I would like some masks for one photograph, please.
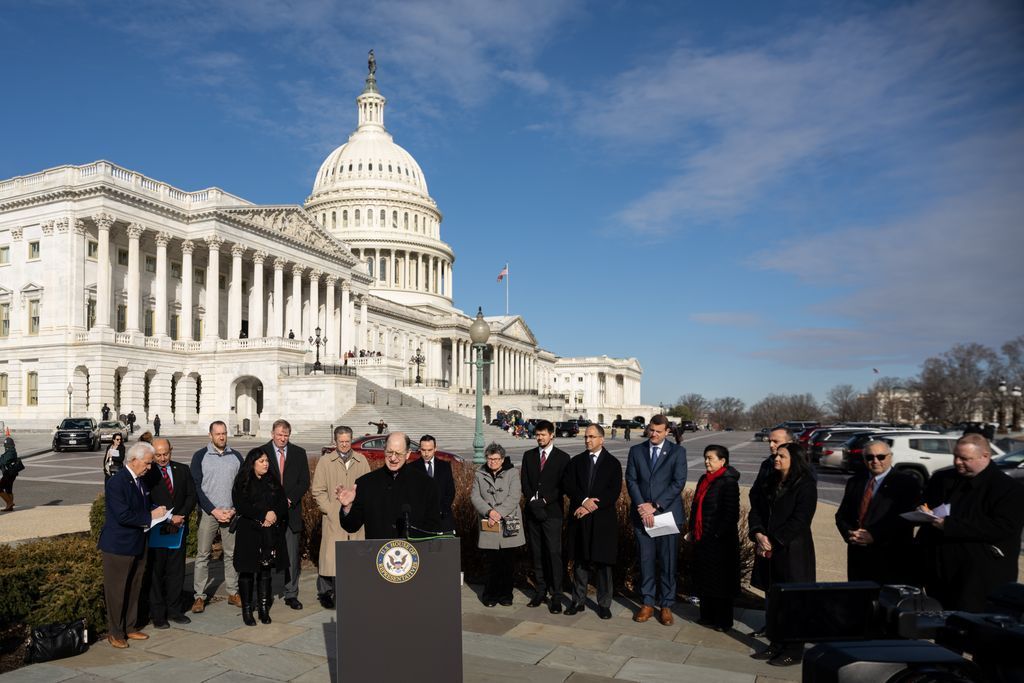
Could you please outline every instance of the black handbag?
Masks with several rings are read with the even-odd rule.
[[[32,628],[25,654],[25,663],[40,663],[74,656],[85,652],[88,648],[88,632],[85,619],[80,619],[72,622],[42,625]]]

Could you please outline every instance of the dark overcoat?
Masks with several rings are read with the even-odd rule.
[[[239,519],[236,526],[233,565],[237,572],[257,572],[260,567],[260,559],[268,554],[270,548],[277,552],[273,567],[277,569],[285,569],[289,563],[284,536],[288,507],[284,491],[273,479],[270,470],[262,478],[252,480],[247,488],[242,477],[237,477],[232,490],[232,500]],[[268,510],[273,510],[278,521],[271,527],[263,528],[262,524]]]
[[[698,597],[731,598],[738,594],[740,586],[740,562],[738,529],[739,519],[739,483],[740,473],[729,465],[725,473],[711,482],[704,496],[702,506],[702,527],[701,540],[695,541],[694,550],[693,579]],[[696,538],[696,505],[691,505],[688,527]],[[698,483],[698,488],[708,475],[704,474]]]
[[[408,505],[410,530],[408,535],[412,537],[423,536],[441,530],[439,489],[436,482],[421,469],[405,464],[394,474],[385,466],[362,476],[356,480],[356,496],[348,515],[342,513],[340,518],[341,526],[349,532],[354,532],[364,525],[366,539],[387,539],[402,538],[406,536],[403,507]]]
[[[882,584],[917,583],[918,574],[914,569],[910,551],[913,538],[913,525],[899,516],[916,508],[920,501],[921,489],[913,476],[891,469],[872,496],[863,525],[873,538],[873,543],[866,546],[849,544],[847,550],[848,581],[874,581]],[[843,540],[847,542],[850,532],[860,528],[858,518],[861,502],[871,474],[862,472],[848,480],[842,501],[835,515],[836,525]]]
[[[310,487],[310,473],[307,453],[303,448],[291,442],[287,444],[285,455],[285,465],[283,479],[281,472],[274,442],[270,441],[260,447],[261,451],[267,455],[269,460],[269,474],[282,484],[286,498],[287,512],[284,520],[291,531],[298,533],[303,530],[304,524],[302,513],[302,498]]]
[[[816,578],[816,559],[811,524],[817,505],[817,483],[812,475],[807,474],[791,482],[780,482],[777,473],[772,473],[762,481],[763,491],[751,496],[752,505],[749,515],[749,535],[752,541],[758,531],[769,537],[773,550],[770,558],[756,557],[750,585],[766,591],[775,583],[800,582],[814,582]]]
[[[1024,524],[1024,487],[991,464],[974,477],[965,477],[952,470],[938,471],[929,481],[923,498],[932,509],[943,503],[949,503],[951,510],[941,531],[930,525],[922,526],[917,538],[924,553],[921,564],[930,570],[925,582],[928,593],[940,601],[944,609],[985,612],[986,596],[997,587],[1017,580],[1022,528]]]
[[[567,558],[615,565],[617,557],[618,524],[617,515],[617,501],[621,493],[623,478],[622,464],[607,450],[603,448],[596,462],[596,469],[591,477],[592,458],[586,451],[572,458],[565,472],[563,488],[569,499],[569,518],[567,530]],[[597,498],[597,510],[577,520],[573,514],[586,498]]]

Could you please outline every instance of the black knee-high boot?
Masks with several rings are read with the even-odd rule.
[[[258,602],[257,605],[259,620],[264,624],[270,624],[272,620],[269,615],[270,604],[272,588],[272,575],[270,569],[265,567],[261,567],[257,579]]]
[[[254,574],[250,572],[244,572],[238,574],[238,582],[239,592],[242,604],[242,616],[244,624],[248,626],[255,626],[256,622],[253,616],[254,597],[253,593],[254,585]]]

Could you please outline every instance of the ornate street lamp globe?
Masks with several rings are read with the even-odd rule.
[[[479,307],[477,317],[470,327],[469,331],[472,342],[476,345],[482,345],[486,343],[490,334],[489,326],[484,319],[482,313],[482,307]]]

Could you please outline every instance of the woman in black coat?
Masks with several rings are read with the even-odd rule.
[[[760,495],[751,494],[752,505],[749,516],[749,536],[756,546],[755,559],[751,584],[766,592],[766,608],[769,613],[776,607],[767,597],[773,583],[812,582],[816,580],[816,561],[811,526],[817,503],[817,483],[810,468],[803,446],[797,443],[787,443],[779,446],[773,461],[773,471],[763,479]],[[780,644],[772,642],[766,650],[753,656],[759,659],[768,659],[771,665],[788,665],[797,663],[802,659],[803,643],[798,643],[785,648]]]
[[[733,626],[733,599],[738,594],[740,585],[740,563],[738,529],[739,519],[739,471],[729,466],[729,449],[719,445],[709,445],[704,450],[705,474],[700,478],[690,511],[688,532],[684,539],[694,544],[693,578],[700,603],[700,617],[697,623],[724,632]]]
[[[265,624],[271,623],[269,612],[273,568],[284,569],[287,565],[287,553],[284,537],[284,526],[287,522],[287,500],[280,484],[272,475],[268,475],[269,465],[268,456],[259,447],[248,453],[235,479],[232,491],[233,504],[236,510],[235,543],[233,565],[238,574],[239,593],[241,598],[243,622],[251,627],[256,624],[253,614],[253,589],[255,581],[258,597],[257,607],[260,621]]]
[[[103,469],[105,476],[105,481],[122,469],[125,457],[125,448],[121,433],[115,433],[112,437],[111,443],[104,455]]]

